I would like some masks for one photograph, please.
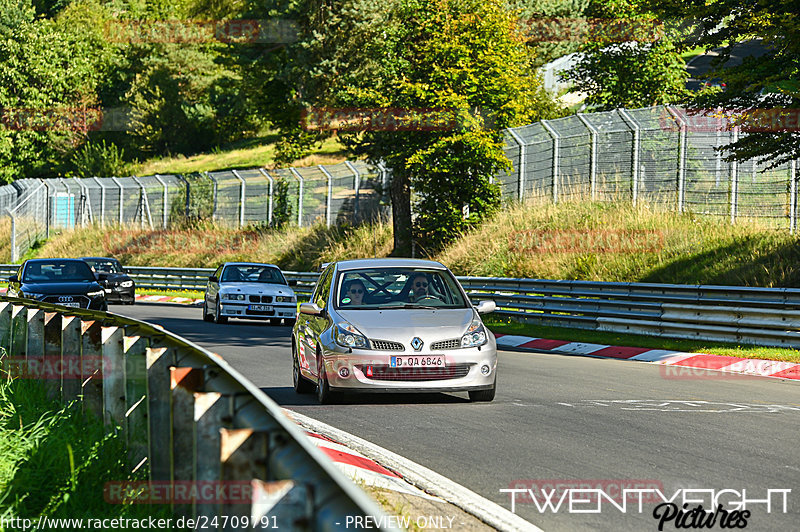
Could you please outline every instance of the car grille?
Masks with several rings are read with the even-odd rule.
[[[449,340],[439,341],[431,343],[431,350],[437,350],[456,349],[461,347],[461,339],[451,339]]]
[[[443,380],[462,378],[468,375],[471,364],[456,364],[444,367],[422,368],[393,368],[387,365],[372,365],[372,377],[367,377],[373,380],[394,381],[420,381]],[[367,373],[366,366],[362,365],[355,366],[366,375]]]
[[[405,349],[404,345],[400,343],[391,341],[377,340],[371,340],[370,341],[373,349],[377,350],[390,351],[404,351]]]
[[[64,305],[65,301],[60,301],[60,298],[71,298],[70,302],[76,302],[80,304],[80,308],[88,308],[90,300],[87,296],[81,295],[75,295],[71,296],[67,295],[53,295],[44,297],[41,301],[54,304],[60,304]]]
[[[248,300],[252,303],[271,303],[273,298],[273,296],[268,295],[262,296],[254,295],[250,295]]]

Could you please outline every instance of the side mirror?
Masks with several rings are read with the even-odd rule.
[[[208,282],[218,282],[218,278],[216,276],[212,275],[213,276],[209,276],[208,280],[210,281]]]
[[[288,286],[292,287],[297,286],[298,282],[297,280],[293,279],[287,281],[288,285]]]
[[[299,313],[303,314],[315,316],[322,316],[325,311],[314,303],[306,303],[301,303],[299,309]]]
[[[495,302],[491,300],[484,300],[479,303],[475,308],[479,314],[485,314],[490,313],[496,310],[497,306]]]
[[[8,278],[9,283],[10,282],[15,283],[19,280],[17,275],[13,275]]]

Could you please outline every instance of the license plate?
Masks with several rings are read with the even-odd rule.
[[[80,308],[80,303],[76,302],[67,302],[65,303],[61,303],[62,306],[74,308]]]
[[[106,288],[104,289],[106,293],[111,293],[112,291],[112,289],[108,288]]]
[[[273,307],[269,305],[250,305],[248,310],[257,311],[272,311]]]
[[[445,367],[445,357],[440,355],[438,356],[429,356],[422,355],[418,356],[394,356],[390,357],[390,367],[395,368],[414,368],[437,367]]]

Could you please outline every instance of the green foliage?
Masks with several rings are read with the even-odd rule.
[[[293,204],[290,200],[289,195],[289,184],[287,180],[283,179],[278,179],[275,183],[273,192],[274,194],[273,213],[273,217],[272,221],[273,227],[280,228],[293,221]]]
[[[72,171],[67,174],[71,177],[98,177],[121,176],[126,175],[128,166],[124,159],[124,151],[112,143],[107,145],[105,139],[98,142],[87,142],[73,154],[70,161],[73,167]]]

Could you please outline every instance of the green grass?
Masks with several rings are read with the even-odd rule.
[[[136,288],[136,295],[156,295],[174,297],[179,297],[197,299],[203,299],[204,295],[204,291],[186,290],[171,290],[149,289],[142,289]]]
[[[242,141],[232,144],[226,148],[209,153],[200,154],[188,157],[180,156],[156,158],[133,165],[132,174],[139,175],[170,174],[200,172],[227,169],[242,169],[258,167],[274,167],[275,145],[279,138],[278,134],[268,134],[259,138]],[[332,137],[327,139],[308,156],[294,162],[291,166],[302,167],[323,164],[335,164],[347,160],[347,155],[336,137]]]
[[[0,384],[0,516],[7,519],[15,517],[35,519],[43,515],[55,518],[144,518],[148,516],[169,517],[168,508],[161,506],[106,503],[103,494],[106,481],[147,480],[144,468],[136,474],[129,473],[125,461],[124,440],[121,431],[107,432],[101,420],[82,414],[80,403],[74,402],[67,406],[48,399],[40,381],[15,378],[11,379],[3,374]]]
[[[516,322],[497,316],[490,316],[486,320],[487,325],[493,332],[575,342],[592,343],[607,345],[662,349],[693,353],[704,353],[725,356],[783,361],[800,363],[800,350],[780,348],[740,345],[718,342],[674,339],[642,335],[624,334],[573,328],[556,327]]]

